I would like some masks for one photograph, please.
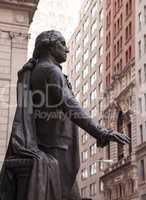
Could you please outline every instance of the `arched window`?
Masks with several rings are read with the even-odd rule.
[[[119,197],[122,197],[122,186],[123,185],[119,184]]]
[[[112,192],[109,188],[108,193],[108,200],[112,200]]]
[[[134,180],[132,179],[128,182],[130,182],[130,193],[134,193]]]
[[[118,116],[117,127],[118,132],[122,133],[123,131],[123,115],[122,111],[120,111]],[[118,160],[121,160],[124,156],[124,150],[123,145],[119,144],[118,145]]]
[[[132,138],[132,127],[131,120],[129,114],[127,114],[125,118],[127,119],[124,120],[126,124],[126,132],[127,132],[130,139]],[[132,152],[132,141],[129,145],[129,156]]]

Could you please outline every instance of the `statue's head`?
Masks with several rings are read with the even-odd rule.
[[[35,47],[33,55],[33,58],[38,59],[41,57],[46,56],[44,55],[49,55],[53,56],[58,63],[62,63],[66,61],[67,57],[67,53],[69,52],[68,48],[67,48],[65,40],[61,33],[58,31],[52,30],[50,31],[45,31],[40,34],[36,39],[35,43]]]

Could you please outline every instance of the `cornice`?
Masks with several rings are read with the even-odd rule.
[[[122,78],[126,75],[128,71],[130,71],[133,66],[135,66],[135,58],[134,58],[129,62],[131,63],[128,63],[122,71],[118,74],[113,75],[112,80],[113,78],[113,81],[111,85],[107,88],[105,90],[104,95],[105,97],[107,92],[108,93],[113,90],[114,90],[114,88],[118,81],[119,82],[121,79],[122,81]]]
[[[145,142],[141,144],[136,147],[136,154],[138,157],[140,153],[141,154],[143,151],[146,156],[146,140]]]
[[[20,38],[23,39],[21,38],[25,39],[29,39],[30,38],[30,34],[26,33],[11,31],[7,31],[0,29],[0,34],[3,33],[7,34],[10,39]]]
[[[123,158],[123,159],[116,163],[115,163],[109,167],[104,171],[104,176],[103,174],[100,178],[101,180],[105,180],[106,177],[110,176],[112,177],[116,175],[114,174],[119,174],[117,173],[123,174],[124,170],[126,170],[126,168],[129,168],[134,167],[136,166],[132,163],[132,159],[131,156],[130,156]]]
[[[0,0],[0,8],[5,8],[17,10],[24,11],[28,11],[30,16],[30,23],[31,23],[34,13],[37,8],[38,2],[40,0]]]

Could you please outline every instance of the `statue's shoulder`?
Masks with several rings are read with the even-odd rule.
[[[56,71],[61,72],[61,71],[58,66],[58,65],[54,63],[50,63],[45,61],[43,62],[41,62],[36,65],[35,70],[35,71],[39,72],[43,72],[43,71],[47,73],[47,72]]]
[[[62,76],[62,72],[60,68],[59,69],[58,65],[54,64],[51,63],[51,64],[47,62],[41,62],[37,64],[32,73],[32,79],[38,79],[36,80],[41,79],[47,78],[48,79],[51,74],[55,75],[56,73],[57,77],[58,75],[61,76]]]

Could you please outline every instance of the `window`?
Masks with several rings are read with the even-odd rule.
[[[96,154],[97,152],[97,147],[96,143],[95,143],[91,145],[90,148],[90,156],[92,156]]]
[[[102,21],[103,17],[103,9],[101,9],[99,13],[99,21]]]
[[[82,104],[83,106],[83,108],[87,108],[88,106],[88,99],[84,100]]]
[[[85,144],[88,140],[88,135],[85,131],[84,134],[82,136],[82,144]]]
[[[106,3],[107,9],[111,3],[111,0],[106,0]]]
[[[97,12],[97,4],[95,3],[92,8],[91,13],[93,18],[96,14]]]
[[[89,56],[89,50],[85,50],[87,51],[85,52],[83,57],[84,59],[84,63],[85,63]]]
[[[95,31],[97,27],[97,25],[96,20],[95,20],[92,25],[91,28],[91,33],[93,34]]]
[[[120,52],[122,49],[122,42],[123,40],[121,35],[120,40]]]
[[[141,30],[142,22],[142,16],[141,11],[138,15],[138,24],[139,30]]]
[[[110,67],[111,61],[111,55],[109,51],[106,58],[106,69]]]
[[[75,87],[77,88],[79,86],[80,82],[80,77],[78,77],[75,82]]]
[[[85,78],[87,76],[88,72],[88,67],[87,65],[83,71],[83,78]]]
[[[88,151],[86,150],[87,151],[83,151],[81,154],[82,161],[86,161],[88,158]]]
[[[128,1],[126,4],[126,16],[128,16],[129,12],[129,10]]]
[[[122,59],[120,59],[120,70],[122,71],[123,66],[122,65]]]
[[[139,98],[138,102],[139,100],[139,112],[142,113],[142,98]]]
[[[146,6],[144,6],[144,22],[146,25]]]
[[[92,91],[90,95],[90,100],[91,102],[95,100],[97,96],[96,93],[96,89]]]
[[[129,47],[129,61],[131,59],[132,55],[132,49],[130,45]]]
[[[90,166],[90,174],[91,176],[96,174],[97,172],[97,165],[98,164],[94,163]]]
[[[85,94],[88,90],[88,83],[86,82],[84,86],[83,84],[83,94]]]
[[[93,72],[95,73],[91,76],[90,81],[91,85],[93,85],[95,83],[96,79],[96,72]]]
[[[100,5],[103,1],[104,0],[99,0]]]
[[[91,50],[92,52],[95,48],[97,44],[96,41],[95,37],[91,43]]]
[[[75,72],[77,73],[80,69],[81,66],[80,63],[79,61],[75,67]]]
[[[103,46],[100,46],[99,51],[99,56],[100,58],[103,54]]]
[[[110,143],[109,143],[106,148],[106,156],[109,161],[111,157],[110,147]]]
[[[100,100],[99,103],[99,113],[101,113],[102,109],[102,100]]]
[[[138,44],[139,58],[140,59],[142,54],[141,41],[139,41]]]
[[[96,182],[95,182],[91,184],[90,185],[90,196],[94,196],[96,193]]]
[[[86,21],[85,21],[83,26],[84,30],[84,32],[87,28],[89,24],[89,18],[87,18]]]
[[[99,85],[99,93],[101,93],[103,91],[102,82],[100,82]]]
[[[80,100],[80,95],[79,91],[76,95],[76,98],[79,102]]]
[[[130,21],[129,26],[129,38],[132,34],[132,23]]]
[[[127,132],[130,139],[132,141],[132,124],[130,120],[128,124],[127,122]],[[129,155],[131,155],[132,151],[132,142],[129,144]]]
[[[92,57],[91,62],[91,67],[93,68],[97,62],[97,55],[96,54]]]
[[[144,82],[146,82],[146,64],[144,64]]]
[[[76,42],[79,42],[81,34],[80,31],[76,34],[76,39],[75,37]]]
[[[111,12],[110,10],[108,14],[107,12],[106,21],[106,27],[108,30],[109,25],[110,27],[111,19]]]
[[[144,96],[145,108],[145,112],[146,110],[146,94],[145,92]]]
[[[85,14],[87,11],[89,7],[89,2],[87,2],[84,8],[83,14]]]
[[[117,56],[119,54],[120,50],[120,44],[118,40],[117,42]]]
[[[129,37],[128,30],[128,25],[126,28],[125,34],[126,42],[128,39],[128,35]]]
[[[127,64],[129,60],[128,53],[128,49],[125,54],[126,54],[126,64]]]
[[[140,68],[138,71],[139,84],[140,86],[142,82],[141,70]]]
[[[141,145],[143,142],[143,127],[142,123],[139,127],[140,133]]]
[[[129,10],[131,13],[132,9],[132,0],[129,0]]]
[[[84,47],[85,47],[89,40],[88,34],[87,34],[84,39]]]
[[[123,122],[124,124],[123,117],[123,113],[121,110],[118,115],[117,122],[117,131],[119,132],[123,132]],[[117,153],[118,161],[122,159],[124,156],[124,150],[123,145],[119,144],[118,143]]]
[[[103,64],[102,62],[99,66],[99,75],[101,75],[103,71]]]
[[[97,111],[96,107],[94,107],[91,111],[91,116],[92,118],[96,117]]]
[[[110,73],[106,76],[106,86],[108,87],[110,84],[111,80]]]
[[[81,50],[80,46],[79,46],[76,51],[76,57],[77,59],[79,55],[81,51]]]
[[[114,4],[114,12],[116,15],[117,7],[117,1],[115,1]]]
[[[119,54],[120,50],[119,40],[118,42],[117,40],[117,56]]]
[[[99,170],[102,171],[103,171],[104,167],[103,159],[100,159],[99,164]]]
[[[144,35],[144,53],[146,53],[146,35]]]
[[[109,32],[106,37],[106,48],[109,48],[111,41],[111,33]]]
[[[118,18],[117,23],[117,27],[119,33],[120,27],[120,22]]]
[[[117,52],[117,48],[115,43],[114,48],[114,58],[116,58]]]
[[[88,178],[88,170],[86,168],[82,170],[81,173],[81,179],[83,180],[87,178]]]
[[[123,15],[121,13],[120,18],[120,28],[122,28],[123,24]]]
[[[100,180],[99,185],[100,192],[103,192],[104,190],[104,186],[103,181]]]
[[[101,27],[99,31],[99,38],[100,40],[103,36],[103,27]]]
[[[141,160],[140,163],[140,169],[141,177],[141,181],[144,181],[145,179],[145,167],[144,160]]]
[[[86,195],[87,191],[87,187],[83,187],[82,189],[81,187],[81,197],[84,198],[85,198],[87,194]]]

